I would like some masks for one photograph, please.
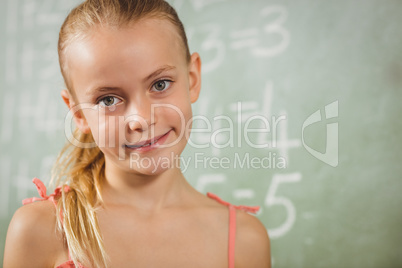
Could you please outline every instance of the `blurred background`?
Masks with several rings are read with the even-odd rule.
[[[398,0],[289,1],[223,0],[172,0],[186,28],[191,50],[199,52],[203,62],[203,85],[200,97],[193,107],[193,113],[209,120],[194,120],[192,139],[181,157],[189,164],[181,166],[190,183],[203,193],[212,192],[233,204],[260,205],[261,209],[257,216],[265,225],[271,238],[273,267],[402,267],[402,141],[402,104],[402,2]],[[50,182],[50,168],[66,140],[63,121],[68,112],[59,95],[64,86],[59,70],[57,54],[58,31],[69,10],[80,2],[69,0],[6,0],[1,2],[0,91],[0,259],[2,263],[7,228],[13,214],[24,198],[38,196],[31,178],[38,177],[46,183]],[[193,144],[207,144],[202,150]]]

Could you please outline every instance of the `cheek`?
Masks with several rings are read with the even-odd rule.
[[[125,118],[121,116],[109,115],[100,119],[99,124],[99,132],[100,130],[99,136],[104,140],[103,145],[110,148],[114,148],[121,145],[122,143],[126,141],[125,133],[125,129],[127,126],[123,119]]]
[[[91,130],[94,139],[96,143],[99,147],[114,147],[117,145],[116,140],[119,136],[119,129],[118,127],[119,121],[117,116],[110,115],[106,115],[103,113],[96,111],[85,112],[84,114],[87,121],[88,125]]]
[[[165,109],[164,113],[165,113],[171,117],[176,119],[179,118],[179,120],[184,120],[186,124],[188,120],[192,117],[192,113],[191,104],[189,93],[187,87],[184,85],[179,85],[180,90],[170,98],[167,102],[172,108],[165,107],[168,109]]]
[[[159,117],[165,121],[173,124],[178,125],[182,124],[184,121],[184,125],[192,116],[192,112],[190,103],[176,102],[178,101],[174,102],[173,101],[161,107],[158,112],[158,117]]]
[[[94,134],[99,132],[98,115],[99,115],[98,111],[96,111],[88,109],[89,110],[84,110],[83,113],[87,123],[93,135]],[[95,135],[94,138],[96,138]]]
[[[176,134],[181,138],[178,139],[186,138],[190,135],[191,127],[192,119],[191,121],[192,115],[192,111],[190,103],[171,103],[169,107],[164,107],[160,112],[160,116],[158,121],[165,124],[166,121],[168,125],[176,130]]]

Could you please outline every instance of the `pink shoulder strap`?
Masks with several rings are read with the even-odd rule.
[[[22,201],[23,205],[24,205],[38,201],[50,200],[55,206],[55,208],[57,204],[55,198],[55,197],[60,195],[61,193],[61,186],[56,188],[54,192],[52,194],[48,195],[46,194],[47,190],[43,182],[37,178],[33,178],[33,182],[36,186],[38,192],[41,197],[41,198],[36,197],[28,198],[27,198]],[[75,266],[72,260],[71,255],[69,250],[68,252],[69,260],[61,265],[60,265],[56,268],[75,268]],[[64,185],[64,192],[68,192],[70,189],[68,185]],[[60,210],[60,219],[63,220],[62,213]],[[80,268],[85,267],[80,265]]]
[[[23,205],[31,203],[37,201],[41,201],[48,200],[52,201],[55,206],[56,204],[55,197],[61,194],[61,188],[63,187],[57,187],[53,193],[49,195],[46,194],[47,189],[46,188],[42,181],[37,178],[35,178],[32,180],[36,187],[38,192],[41,197],[41,198],[34,197],[30,198],[27,198],[22,201]],[[67,185],[64,187],[64,191],[67,192],[70,190],[68,186]]]
[[[223,200],[216,195],[212,193],[208,192],[207,196],[215,200],[224,205],[228,206],[229,210],[229,235],[228,256],[229,268],[234,268],[235,266],[235,244],[236,224],[236,209],[238,209],[251,213],[257,213],[260,207],[258,206],[245,206],[243,205],[237,206]]]
[[[54,192],[52,194],[48,195],[46,193],[47,190],[45,186],[42,181],[35,177],[32,181],[36,186],[38,192],[41,197],[41,198],[36,197],[28,198],[27,198],[22,201],[23,205],[24,205],[38,201],[50,200],[55,206],[55,208],[57,204],[55,198],[55,197],[60,195],[61,193],[61,186],[56,188]],[[64,187],[64,192],[68,192],[70,189],[66,184]],[[60,211],[60,217],[61,221],[63,219],[62,214]]]

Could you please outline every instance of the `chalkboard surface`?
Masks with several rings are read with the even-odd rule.
[[[397,0],[378,1],[370,0],[327,1],[178,0],[170,2],[175,6],[185,25],[192,51],[199,51],[203,61],[203,83],[201,97],[192,109],[198,120],[194,121],[191,139],[182,156],[182,169],[187,179],[201,192],[213,192],[233,204],[260,205],[262,209],[257,216],[265,225],[271,238],[273,267],[402,267],[402,134],[402,30],[402,2]],[[56,47],[59,28],[67,13],[79,1],[43,0],[8,0],[1,3],[0,83],[0,256],[2,261],[6,231],[10,220],[24,198],[38,195],[30,179],[36,176],[49,183],[51,166],[65,139],[63,120],[68,112],[59,96],[64,84],[59,73]]]

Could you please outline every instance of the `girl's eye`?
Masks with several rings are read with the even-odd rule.
[[[100,99],[98,103],[103,107],[107,107],[115,105],[121,102],[121,100],[119,98],[111,96],[107,96],[105,97],[101,99]]]
[[[172,82],[173,81],[167,80],[160,80],[156,82],[153,86],[154,89],[159,92],[163,91],[168,88],[169,88],[169,87]]]

